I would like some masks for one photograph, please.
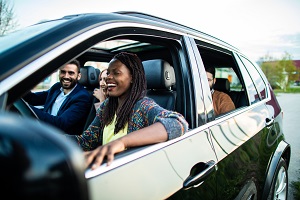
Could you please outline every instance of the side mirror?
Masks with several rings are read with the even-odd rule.
[[[41,199],[45,200],[56,199],[88,199],[88,193],[86,180],[84,175],[85,171],[84,161],[84,157],[79,147],[72,141],[66,138],[63,132],[54,127],[36,120],[27,118],[23,118],[16,114],[0,112],[0,119],[0,179],[2,183],[1,193],[9,195],[13,199]]]

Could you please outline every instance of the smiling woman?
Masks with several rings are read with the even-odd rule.
[[[107,70],[105,67],[100,73],[98,78],[99,80],[99,88],[95,88],[93,92],[93,96],[97,98],[99,102],[94,103],[95,109],[97,110],[102,102],[108,97],[107,90],[106,77],[107,79]]]
[[[97,111],[97,115],[92,123],[84,133],[76,137],[77,141],[84,150],[94,150],[86,153],[87,167],[93,162],[92,170],[100,166],[105,156],[107,156],[107,165],[110,165],[114,157],[114,154],[125,150],[129,148],[163,142],[169,139],[173,139],[182,135],[188,130],[188,124],[181,114],[164,109],[157,104],[151,99],[145,97],[146,93],[146,79],[144,69],[141,61],[136,54],[131,53],[121,52],[114,56],[109,63],[106,80],[108,97]]]

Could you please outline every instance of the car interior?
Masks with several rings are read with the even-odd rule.
[[[167,109],[174,110],[183,113],[184,107],[179,104],[184,104],[184,100],[180,103],[181,100],[177,96],[176,88],[180,86],[176,80],[176,71],[177,75],[181,71],[172,67],[173,61],[169,48],[160,44],[158,46],[159,41],[151,41],[151,44],[148,38],[144,38],[143,40],[133,40],[129,37],[125,38],[114,39],[98,43],[86,51],[76,58],[81,63],[81,77],[80,82],[89,92],[92,95],[94,89],[100,86],[98,78],[102,67],[99,68],[99,63],[106,63],[106,67],[112,58],[117,52],[125,51],[137,54],[143,63],[147,81],[147,95],[155,100],[158,104]],[[20,99],[10,106],[9,110],[20,114],[37,118],[37,117],[27,104],[26,102]],[[58,81],[58,73],[54,72],[44,79],[30,91],[46,90],[50,88],[53,84]],[[90,110],[90,114],[86,122],[85,129],[89,125],[94,118],[96,112],[93,105]],[[57,78],[53,78],[54,73],[56,73]],[[94,102],[98,102],[94,96]]]
[[[224,92],[230,96],[232,100],[235,105],[236,109],[245,106],[249,106],[249,102],[247,96],[245,86],[241,73],[238,69],[237,65],[232,56],[230,52],[226,52],[223,50],[213,49],[208,47],[208,45],[197,45],[199,51],[204,64],[204,66],[214,66],[216,70],[215,76],[216,80],[214,87],[214,89],[220,91]]]
[[[96,68],[92,66],[84,66],[80,68],[81,78],[79,81],[80,84],[83,85],[92,97],[93,98],[92,103],[93,101],[92,105],[94,105],[94,103],[98,102],[97,98],[93,96],[93,93],[94,89],[99,87],[99,82],[98,78],[100,73],[100,69]],[[91,122],[92,122],[95,116],[96,112],[95,107],[93,106],[91,106],[88,117],[87,119],[83,130],[86,130]]]
[[[155,100],[161,106],[167,109],[176,111],[186,116],[192,116],[187,114],[189,109],[186,109],[188,98],[184,92],[184,85],[182,68],[179,63],[176,57],[171,54],[174,49],[174,44],[170,45],[165,42],[160,42],[159,39],[152,40],[147,37],[141,37],[137,36],[133,39],[132,35],[125,38],[123,37],[114,38],[110,40],[100,42],[89,49],[76,58],[82,65],[81,71],[82,77],[80,81],[92,95],[94,88],[99,87],[98,77],[101,70],[99,63],[107,65],[113,56],[118,52],[125,51],[137,54],[143,63],[147,81],[147,95]],[[240,77],[240,73],[237,69],[236,64],[230,53],[226,52],[218,51],[201,44],[197,46],[205,67],[207,65],[212,65],[216,67],[216,80],[215,88],[229,94],[235,104],[236,108],[249,105],[244,84]],[[36,117],[29,107],[24,101],[21,100],[16,102],[10,109],[20,113]],[[85,125],[85,130],[94,118],[96,111],[93,105],[89,111],[90,113]],[[44,90],[48,89],[51,85],[44,83],[53,75],[49,75],[49,77],[43,80],[39,85],[47,85]],[[193,119],[186,117],[192,128],[191,122]],[[94,102],[98,102],[94,96]]]
[[[168,62],[161,59],[157,59],[153,60],[143,61],[143,64],[146,76],[147,84],[147,96],[155,100],[155,102],[159,104],[160,106],[165,108],[169,110],[175,110],[176,95],[175,84],[175,73],[173,68]]]

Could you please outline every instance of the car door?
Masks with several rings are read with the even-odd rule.
[[[218,162],[217,164],[218,168],[216,181],[217,181],[217,199],[251,198],[258,195],[259,186],[259,182],[263,181],[262,178],[264,173],[262,166],[266,167],[265,159],[262,159],[261,154],[262,143],[269,132],[265,127],[265,122],[268,115],[268,111],[264,103],[260,102],[260,97],[247,71],[239,65],[236,65],[235,57],[229,50],[222,45],[216,45],[196,39],[198,50],[195,54],[196,56],[200,48],[206,48],[208,51],[201,51],[200,56],[201,60],[198,62],[203,62],[203,66],[216,64],[215,65],[223,68],[228,67],[235,69],[235,73],[239,74],[240,82],[244,85],[240,92],[247,94],[247,98],[245,98],[247,102],[243,101],[244,105],[236,105],[236,109],[228,113],[222,115],[207,123],[211,135]],[[200,74],[205,74],[204,68],[200,64],[199,68],[203,70]],[[228,74],[228,79],[232,78],[232,74]],[[247,75],[246,80],[242,79]],[[208,87],[204,85],[203,87]]]
[[[218,199],[240,199],[253,197],[258,195],[259,186],[258,182],[262,181],[263,173],[260,162],[266,162],[261,158],[262,148],[261,142],[265,139],[267,133],[264,128],[267,109],[263,104],[251,109],[247,109],[234,113],[230,116],[218,119],[215,122],[211,123],[210,130],[213,138],[213,141],[219,161],[218,166],[217,182],[218,194]]]
[[[194,79],[200,80],[198,73],[194,76],[192,72],[197,65],[187,63],[195,62],[194,56],[185,49],[191,46],[182,39],[180,33],[170,34],[167,40],[168,34],[159,30],[128,29],[127,35],[131,31],[136,34],[145,35],[150,32],[158,38],[162,33],[166,39],[160,43],[172,44],[176,38],[172,56],[177,58],[177,68],[179,67],[182,72],[183,87],[179,101],[188,102],[186,106],[185,116],[191,121],[190,130],[184,135],[180,137],[164,143],[149,146],[130,150],[118,155],[112,165],[108,167],[104,165],[93,171],[87,169],[86,176],[91,198],[94,199],[100,198],[107,199],[184,199],[192,199],[197,198],[208,199],[215,198],[216,192],[216,184],[214,176],[216,170],[215,166],[216,160],[215,152],[213,151],[211,134],[210,136],[207,126],[204,125],[200,127],[196,127],[195,123],[198,117],[197,110],[190,110],[196,107],[196,100],[198,100],[199,115],[203,118],[204,108],[204,104],[202,99],[198,97],[194,99],[196,92],[201,92],[200,83],[195,84]],[[184,52],[185,56],[179,53]],[[178,93],[181,88],[177,88]],[[187,57],[191,60],[186,59]]]
[[[81,29],[69,37],[61,39],[49,48],[46,53],[40,53],[38,58],[34,57],[29,60],[24,68],[27,74],[23,74],[24,81],[29,82],[26,75],[30,77],[52,73],[57,67],[61,66],[69,60],[77,57],[81,55],[98,42],[104,41],[120,37],[128,39],[142,39],[147,38],[150,42],[155,38],[157,43],[172,49],[172,53],[171,57],[177,60],[177,70],[182,72],[181,81],[177,92],[180,94],[178,100],[182,106],[181,110],[183,115],[187,118],[190,123],[190,130],[184,135],[178,138],[165,142],[148,146],[130,149],[115,156],[115,159],[110,166],[103,165],[95,170],[86,169],[85,176],[88,188],[89,199],[165,199],[172,196],[175,192],[174,198],[179,198],[189,196],[192,198],[199,196],[198,189],[202,189],[201,197],[206,191],[210,197],[214,197],[216,193],[215,182],[214,178],[216,157],[212,145],[212,140],[208,132],[208,127],[204,125],[200,127],[196,127],[197,117],[195,108],[195,91],[202,90],[199,88],[194,88],[193,81],[192,70],[189,66],[187,56],[193,57],[187,54],[185,44],[181,41],[182,33],[171,29],[147,25],[142,23],[118,20],[113,20],[102,24],[96,22],[86,29]],[[201,99],[197,103],[202,106],[199,107],[201,116],[205,116],[203,109],[204,105]],[[31,86],[37,84],[42,78],[29,84]],[[78,20],[78,24],[86,24],[85,17],[83,21]],[[13,85],[14,89],[23,83],[19,82]],[[64,26],[59,26],[54,29],[60,31]],[[205,181],[205,177],[210,177],[210,181]],[[13,101],[14,97],[13,95],[9,101]],[[77,162],[84,163],[83,159]],[[11,94],[16,90],[10,90]],[[88,20],[91,24],[94,21]],[[189,190],[182,190],[183,187]],[[22,74],[20,72],[14,76]]]
[[[185,56],[189,64],[187,65],[185,70],[190,72],[189,78],[193,95],[194,121],[192,128],[189,132],[182,137],[186,138],[180,143],[167,150],[167,152],[173,167],[183,180],[183,188],[179,191],[170,197],[170,199],[216,199],[216,183],[217,159],[215,154],[211,136],[206,122],[210,120],[209,108],[206,107],[204,102],[211,102],[207,94],[210,91],[204,90],[200,80],[204,75],[198,73],[197,61],[194,55],[190,38],[183,35],[182,42],[185,48]],[[176,153],[175,148],[180,149],[180,154]]]

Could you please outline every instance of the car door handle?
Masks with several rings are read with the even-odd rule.
[[[274,121],[274,119],[272,118],[266,118],[266,126],[269,127],[273,125]]]
[[[192,187],[197,187],[202,184],[207,177],[213,172],[215,171],[216,163],[216,162],[212,160],[206,163],[200,162],[193,166],[190,172],[190,174],[186,179],[183,184],[183,189],[188,189]]]

